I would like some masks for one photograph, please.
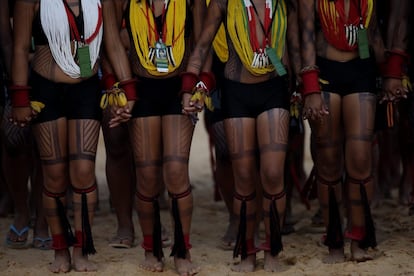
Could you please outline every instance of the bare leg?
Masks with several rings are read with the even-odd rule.
[[[233,211],[234,178],[233,175],[230,158],[225,137],[223,121],[219,121],[212,126],[211,133],[214,144],[215,152],[215,159],[214,178],[220,192],[221,197],[224,201],[229,215],[227,228],[225,233],[221,240],[221,248],[225,250],[232,250],[234,246],[237,234],[237,218]]]
[[[117,233],[112,239],[109,245],[115,248],[128,248],[132,246],[134,241],[134,228],[132,219],[133,201],[135,174],[133,164],[133,157],[131,153],[127,125],[122,125],[111,129],[108,127],[109,111],[104,111],[104,115],[102,125],[102,129],[104,137],[106,153],[106,173],[111,202],[111,206],[114,210],[117,218]]]
[[[74,246],[72,254],[72,262],[73,266],[76,271],[97,271],[97,265],[88,259],[88,255],[96,253],[93,242],[92,233],[92,226],[98,198],[95,170],[95,161],[99,135],[100,123],[99,121],[87,119],[81,119],[77,120],[68,120],[69,138],[69,159],[70,163],[69,170],[73,193],[74,221],[74,226],[77,240]]]

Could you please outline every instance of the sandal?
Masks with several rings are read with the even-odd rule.
[[[44,238],[38,237],[34,237],[33,239],[32,246],[33,248],[43,250],[48,250],[52,249],[52,239],[49,237]]]
[[[109,246],[115,248],[121,248],[128,249],[132,247],[133,243],[133,238],[129,236],[116,236],[110,241]]]
[[[10,224],[9,232],[6,238],[6,243],[9,248],[18,249],[27,248],[27,238],[30,227],[26,226],[19,231],[16,228],[13,224],[11,226]],[[15,234],[16,235],[16,239],[15,240],[11,238],[11,234]]]
[[[219,245],[217,246],[221,249],[225,251],[228,251],[233,250],[236,243],[236,241],[234,240],[227,240],[223,238],[220,241]]]

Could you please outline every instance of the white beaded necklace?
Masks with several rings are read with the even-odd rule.
[[[73,53],[71,47],[70,28],[64,4],[62,0],[40,0],[40,14],[42,27],[48,40],[50,49],[54,59],[60,68],[68,75],[73,78],[80,78],[80,68],[74,59],[74,53],[76,53],[77,43],[75,43],[75,48]],[[84,13],[84,34],[85,38],[89,37],[95,32],[98,22],[99,14],[101,5],[100,0],[89,0],[83,1],[81,0],[83,15]],[[99,32],[95,39],[90,42],[89,46],[91,66],[93,68],[99,56],[100,49],[102,40],[103,28],[101,23]]]

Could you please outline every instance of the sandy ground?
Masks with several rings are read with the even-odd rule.
[[[299,222],[295,225],[296,233],[283,237],[284,245],[284,251],[281,257],[283,270],[279,275],[414,275],[414,218],[408,216],[407,207],[399,206],[394,199],[382,202],[382,206],[373,210],[377,230],[378,248],[374,253],[374,260],[364,263],[345,262],[340,264],[328,265],[321,262],[327,251],[326,247],[320,245],[322,233],[311,227],[311,217],[316,210],[316,202],[313,202],[310,212],[296,200],[294,204],[294,218]],[[214,202],[213,197],[213,184],[209,162],[207,136],[202,124],[198,124],[195,135],[190,160],[190,175],[194,193],[195,206],[193,218],[192,237],[192,251],[193,261],[201,266],[200,275],[240,275],[230,270],[233,261],[231,251],[224,251],[218,248],[218,243],[226,228],[227,222],[227,216],[223,202]],[[97,174],[99,183],[100,205],[100,210],[95,220],[93,229],[97,254],[90,258],[98,264],[99,271],[95,273],[88,273],[88,275],[156,275],[145,271],[138,267],[138,263],[143,257],[143,250],[139,245],[141,237],[136,215],[134,221],[136,228],[136,246],[130,249],[115,249],[108,246],[108,241],[116,232],[116,222],[115,215],[110,212],[108,201],[108,192],[104,171],[104,155],[101,142],[97,166]],[[31,248],[18,250],[7,249],[2,241],[0,247],[0,275],[48,275],[47,265],[53,258],[53,251],[43,251]],[[13,218],[0,218],[0,238],[4,241],[8,228]],[[268,275],[263,269],[263,255],[261,251],[258,255],[258,265],[255,272],[245,275]],[[176,275],[172,258],[166,257],[166,264],[165,271],[161,275]],[[162,218],[166,226],[170,226],[170,218],[167,212],[163,210]],[[346,252],[349,256],[349,244],[346,244]],[[311,165],[309,160],[306,164],[307,171]],[[171,252],[167,249],[163,251],[166,256]],[[80,275],[75,272],[71,272],[66,275]],[[32,231],[30,231],[29,242],[32,238]]]

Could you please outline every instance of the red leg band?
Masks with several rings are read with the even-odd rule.
[[[77,248],[82,248],[83,242],[84,238],[85,240],[84,233],[82,231],[76,230],[75,232],[76,242],[73,246]]]
[[[319,76],[319,72],[321,72],[317,69],[312,69],[301,72],[302,82],[303,84],[301,92],[304,97],[311,94],[320,93]]]
[[[266,235],[266,241],[259,246],[259,249],[267,252],[271,251],[271,247],[270,236],[268,235]]]
[[[53,243],[52,244],[52,248],[55,250],[60,250],[67,249],[68,247],[66,240],[63,234],[55,234],[57,235],[52,235],[52,239]]]
[[[128,100],[129,101],[134,101],[138,99],[137,95],[136,86],[137,80],[135,79],[131,79],[129,80],[128,80],[120,82],[119,87],[123,89]]]
[[[360,241],[364,239],[365,235],[365,227],[355,226],[353,226],[351,230],[352,231],[346,231],[345,233],[345,237],[352,240]]]
[[[153,251],[153,236],[151,235],[144,235],[143,237],[143,241],[141,245],[143,249],[144,248],[147,251]]]
[[[184,234],[184,241],[186,249],[188,250],[192,248],[192,245],[190,243],[190,235],[188,234]]]
[[[246,242],[247,251],[247,255],[251,255],[256,254],[256,253],[260,251],[259,250],[255,245],[255,243],[254,239],[247,239]],[[270,246],[269,247],[270,249]]]

